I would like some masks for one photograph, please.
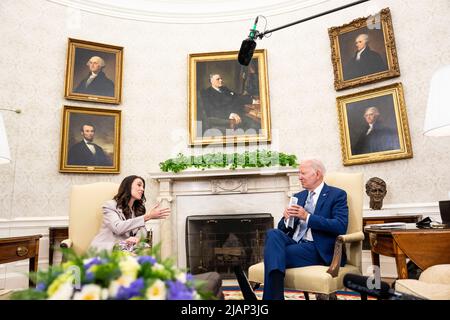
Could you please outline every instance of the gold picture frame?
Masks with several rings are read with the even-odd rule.
[[[260,49],[254,51],[253,59],[248,66],[242,66],[237,62],[238,51],[222,52],[198,53],[189,55],[188,72],[189,83],[188,114],[189,146],[200,145],[229,144],[267,142],[271,141],[269,92],[268,83],[266,50]]]
[[[400,71],[396,48],[391,15],[389,8],[385,8],[375,15],[356,19],[349,23],[338,27],[333,27],[328,29],[331,46],[331,56],[334,73],[334,86],[337,91],[370,83],[376,82],[395,77],[400,76]]]
[[[61,136],[60,163],[59,171],[69,173],[120,173],[121,110],[115,110],[70,106],[65,105],[63,109],[63,118]]]
[[[69,38],[68,43],[65,86],[65,98],[75,100],[116,104],[120,104],[122,92],[123,47]]]
[[[343,162],[344,166],[411,158],[413,154],[402,83],[394,83],[394,84],[361,92],[343,96],[337,98],[337,104]]]

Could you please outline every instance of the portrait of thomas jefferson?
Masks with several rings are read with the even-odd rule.
[[[400,142],[392,96],[388,95],[347,104],[348,123],[351,148],[352,155],[370,154],[371,153],[395,150],[400,149]]]

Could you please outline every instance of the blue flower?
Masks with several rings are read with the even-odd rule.
[[[86,272],[85,276],[85,280],[88,282],[93,282],[95,278],[95,276],[93,272]]]
[[[186,273],[186,281],[193,281],[194,279],[192,274],[188,273]]]
[[[138,297],[142,295],[142,292],[144,288],[144,279],[141,277],[131,283],[129,287],[125,287],[121,286],[118,291],[116,298],[120,300],[126,300],[130,299],[134,297]]]
[[[152,266],[156,261],[156,259],[154,257],[150,256],[140,256],[138,259],[138,263],[142,265],[142,264],[146,263],[150,263]]]
[[[104,263],[104,261],[98,257],[95,257],[91,259],[86,263],[84,265],[85,270],[87,270],[94,265],[98,265]]]
[[[194,292],[193,289],[188,287],[184,284],[179,281],[167,281],[169,288],[168,296],[168,300],[193,300],[194,296]]]
[[[37,284],[36,289],[36,290],[41,291],[45,291],[46,287],[45,283],[41,282]]]

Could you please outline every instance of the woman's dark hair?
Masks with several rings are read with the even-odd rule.
[[[132,215],[131,211],[128,205],[131,198],[131,190],[132,184],[134,180],[138,179],[142,180],[145,190],[145,180],[141,177],[136,175],[132,175],[123,179],[119,187],[118,192],[113,198],[117,203],[117,207],[122,210],[123,214],[125,215],[126,219],[130,219]],[[133,209],[136,217],[139,216],[144,215],[146,211],[144,204],[146,200],[145,195],[145,191],[140,200],[135,200],[133,204]]]

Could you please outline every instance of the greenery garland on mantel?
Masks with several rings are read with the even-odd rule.
[[[176,158],[170,158],[159,164],[160,168],[163,172],[167,172],[171,171],[175,173],[182,171],[189,168],[197,168],[203,170],[211,168],[228,168],[232,170],[239,168],[255,168],[277,166],[298,167],[297,158],[295,155],[265,150],[257,150],[255,151],[246,151],[243,153],[210,153],[197,156],[187,156],[181,153],[178,154]]]

